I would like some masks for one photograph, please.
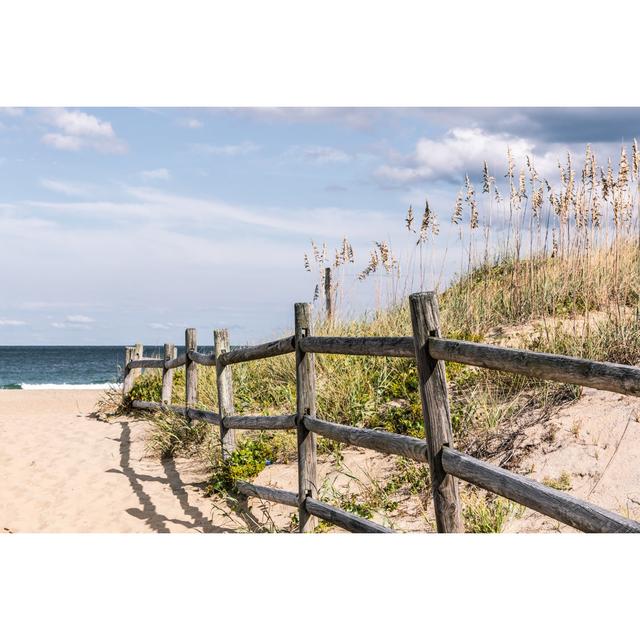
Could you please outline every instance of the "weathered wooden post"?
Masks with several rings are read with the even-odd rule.
[[[443,446],[453,445],[453,439],[444,362],[435,360],[430,356],[428,342],[430,337],[440,337],[438,302],[435,292],[411,294],[410,299],[410,307],[423,413],[437,528],[438,532],[463,532],[457,479],[443,471],[441,458]]]
[[[235,448],[236,444],[235,437],[235,430],[224,428],[224,417],[233,415],[234,411],[232,372],[229,366],[225,367],[219,360],[220,355],[229,351],[229,338],[227,329],[221,329],[219,330],[214,330],[214,349],[216,360],[216,376],[219,412],[221,419],[220,435],[223,459],[227,458]]]
[[[195,328],[188,328],[185,332],[185,404],[187,408],[195,408],[197,401],[197,364],[189,357],[189,352],[197,350],[197,336]]]
[[[125,397],[132,391],[134,380],[134,369],[129,368],[129,364],[134,358],[135,347],[125,347],[123,378],[123,397]]]
[[[164,343],[164,364],[162,372],[162,391],[161,400],[163,404],[171,404],[174,369],[166,369],[166,362],[176,357],[176,347],[172,344]]]
[[[304,428],[303,419],[306,415],[315,417],[316,409],[315,360],[314,354],[302,352],[299,342],[302,338],[312,334],[311,305],[307,303],[296,303],[294,308],[295,312],[296,372],[296,383],[297,405],[296,415],[297,433],[298,473],[299,533],[314,531],[316,520],[305,508],[305,501],[307,497],[315,498],[317,494],[317,472],[316,435]]]
[[[136,343],[134,349],[133,360],[138,360],[143,358],[143,345],[140,343]],[[136,368],[131,371],[133,371],[133,383],[143,372],[143,368]]]
[[[331,267],[325,267],[324,286],[325,300],[326,316],[328,321],[331,321],[333,313],[332,296],[331,273]]]

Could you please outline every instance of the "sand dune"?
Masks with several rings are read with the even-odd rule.
[[[585,388],[583,394],[578,401],[563,408],[549,422],[529,428],[522,446],[530,447],[530,453],[521,461],[520,471],[541,482],[559,484],[558,488],[605,508],[636,520],[640,520],[640,468],[637,462],[640,455],[640,399],[633,397]],[[570,532],[575,530],[528,509],[518,518],[514,518],[505,529],[509,532],[538,532],[549,531]]]

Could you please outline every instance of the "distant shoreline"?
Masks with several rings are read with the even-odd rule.
[[[112,387],[116,387],[121,386],[120,383],[113,382],[109,383],[89,383],[85,384],[59,383],[61,384],[49,383],[36,384],[24,383],[10,384],[0,387],[0,391],[16,391],[20,390],[24,391],[43,390],[62,390],[66,391],[89,390],[95,391],[106,390]]]

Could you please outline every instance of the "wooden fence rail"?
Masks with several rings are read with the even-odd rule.
[[[300,342],[300,348],[303,352],[314,353],[372,356],[407,357],[412,359],[415,355],[415,350],[412,338],[400,337],[314,337],[303,338]]]
[[[175,412],[188,420],[201,420],[219,427],[223,457],[234,455],[236,430],[297,430],[298,488],[293,492],[241,482],[235,483],[238,494],[298,508],[299,532],[313,531],[317,517],[352,532],[391,533],[390,529],[318,500],[316,436],[414,460],[429,465],[438,532],[463,532],[458,483],[459,479],[497,494],[585,532],[640,532],[640,523],[455,450],[454,446],[444,362],[449,361],[547,380],[584,386],[640,397],[640,368],[450,339],[440,337],[437,297],[433,292],[412,294],[409,298],[413,337],[336,337],[312,336],[311,305],[300,303],[294,307],[295,335],[259,345],[230,349],[227,330],[214,331],[214,354],[198,352],[195,329],[187,329],[185,336],[185,353],[177,357],[174,345],[165,344],[163,358],[144,358],[142,344],[125,348],[123,395],[130,394],[142,369],[162,368],[162,402],[132,401],[134,409]],[[425,430],[425,439],[327,422],[316,417],[315,353],[324,354],[413,358],[417,364]],[[295,353],[297,412],[291,415],[267,416],[234,415],[231,364]],[[197,366],[216,366],[219,413],[197,407]],[[171,404],[173,369],[185,366],[185,396],[183,405]]]
[[[167,369],[172,369],[180,367],[185,365],[186,361],[186,354],[182,354],[181,356],[178,356],[170,360],[166,361],[164,367]]]

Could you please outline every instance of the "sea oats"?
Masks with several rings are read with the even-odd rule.
[[[473,199],[470,203],[470,225],[471,229],[476,229],[479,225],[479,214],[476,202]]]
[[[409,231],[413,231],[412,224],[413,226],[414,216],[412,206],[410,205],[405,219],[406,227]]]
[[[475,200],[475,191],[467,173],[465,176],[465,182],[466,192],[465,201],[469,204],[470,210],[470,225],[471,229],[476,229],[479,225],[478,221],[479,215],[476,201]]]
[[[510,147],[508,145],[507,150],[507,157],[508,163],[507,174],[503,177],[513,180],[514,175],[515,165]]]
[[[318,248],[316,244],[313,240],[311,240],[311,244],[315,263],[320,263],[320,254]]]
[[[526,158],[527,167],[528,167],[530,175],[529,179],[532,187],[532,192],[534,192],[536,188],[536,185],[540,180],[532,158],[527,155]]]
[[[437,216],[434,212],[432,215],[431,224],[431,231],[434,236],[439,234],[440,228]]]
[[[348,258],[349,262],[354,263],[354,254],[352,246],[348,241],[347,243],[347,248]]]
[[[483,193],[490,193],[491,182],[491,178],[489,174],[488,165],[485,160],[483,168]]]
[[[598,227],[600,226],[601,218],[601,206],[599,198],[594,198],[591,205],[591,222],[593,226]]]
[[[616,227],[619,225],[622,219],[621,212],[622,214],[622,206],[619,189],[614,186],[613,193],[613,211],[614,223]]]
[[[595,155],[592,150],[590,145],[587,145],[585,156],[585,161],[582,173],[582,179],[589,185],[591,189],[595,188],[597,177],[597,163]]]
[[[520,170],[519,179],[518,198],[521,200],[528,197],[526,191],[526,183],[524,170]]]
[[[562,201],[560,197],[552,191],[549,195],[549,200],[553,210],[558,217],[562,219]]]
[[[386,241],[375,242],[379,255],[379,261],[382,265],[387,273],[390,273],[397,266],[397,261],[393,254],[389,245]],[[376,267],[379,265],[376,263]]]
[[[432,235],[437,235],[439,232],[439,226],[437,222],[437,218],[435,214],[431,209],[427,199],[425,202],[425,208],[421,223],[417,244],[421,244],[427,240],[429,231],[431,231]]]
[[[574,210],[574,215],[576,226],[579,229],[584,227],[586,222],[586,218],[587,206],[585,194],[585,188],[583,183],[581,183],[576,196]]]
[[[628,185],[629,179],[629,166],[625,147],[623,145],[621,152],[618,171],[618,175],[617,184],[619,188],[624,188]]]
[[[611,158],[608,158],[608,165],[606,175],[601,169],[602,194],[605,201],[608,201],[612,193],[613,188],[614,184],[614,179]]]
[[[377,242],[375,243],[378,249],[382,263],[385,266],[389,259],[389,248],[386,242],[382,241],[383,242]]]
[[[341,252],[342,258],[343,263],[352,262],[354,261],[353,256],[353,251],[351,245],[346,237],[344,237],[343,240]]]
[[[453,214],[451,220],[454,224],[458,225],[462,218],[462,193],[463,192],[459,191],[456,197],[455,205]]]
[[[559,160],[557,165],[559,170],[561,182],[563,186],[566,185],[567,179],[565,170],[563,166]]]
[[[371,250],[369,262],[367,266],[358,276],[358,280],[363,280],[376,271],[379,265],[379,259],[378,254],[376,250]]]
[[[542,186],[540,186],[533,192],[532,201],[532,214],[534,217],[538,217],[542,207],[544,198],[544,191]]]

